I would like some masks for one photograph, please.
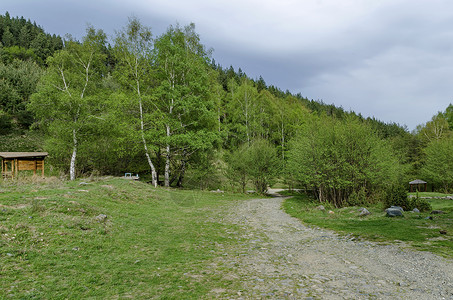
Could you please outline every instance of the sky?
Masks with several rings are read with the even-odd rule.
[[[417,125],[425,123],[453,102],[453,1],[445,0],[228,0],[127,0],[0,0],[0,13],[9,12],[11,16],[23,16],[43,27],[46,32],[62,35],[69,33],[78,39],[82,37],[88,24],[103,30],[111,37],[125,26],[130,16],[138,17],[143,24],[152,28],[154,36],[162,35],[169,25],[194,23],[204,45],[213,49],[212,57],[226,69],[231,65],[237,70],[239,66],[249,77],[256,79],[262,76],[267,83],[314,100],[318,100],[360,113],[365,117],[373,117],[385,122],[394,122],[413,130]]]

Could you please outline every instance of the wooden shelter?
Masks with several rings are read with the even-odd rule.
[[[427,190],[427,182],[426,182],[422,180],[416,179],[416,180],[409,182],[410,188],[410,192],[418,191],[421,192],[426,192]],[[423,188],[420,188],[421,187]]]
[[[37,171],[41,170],[42,177],[44,177],[44,160],[48,153],[46,152],[0,152],[0,158],[2,159],[1,166],[1,172],[3,178],[11,177],[13,178],[18,176],[18,172],[25,170],[30,170],[34,171],[34,175],[36,175]]]

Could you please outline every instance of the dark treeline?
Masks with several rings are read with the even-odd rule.
[[[217,64],[196,33],[194,23],[187,26],[171,26],[160,36],[154,37],[152,31],[135,18],[130,18],[125,27],[109,40],[103,31],[89,27],[81,41],[48,34],[40,27],[23,18],[12,18],[8,14],[0,17],[0,119],[1,151],[48,151],[53,172],[67,174],[73,179],[80,175],[136,173],[156,185],[231,189],[245,191],[249,186],[263,193],[275,180],[313,192],[320,201],[327,201],[339,206],[367,201],[380,201],[387,190],[416,178],[429,180],[433,187],[451,190],[453,179],[435,170],[449,165],[453,111],[451,106],[412,133],[396,123],[386,123],[319,101],[314,101],[267,84],[263,78],[251,79],[241,69],[225,68]]]

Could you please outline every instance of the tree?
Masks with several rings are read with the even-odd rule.
[[[279,173],[281,164],[278,158],[276,149],[267,140],[261,139],[257,139],[249,145],[245,143],[228,155],[226,159],[228,166],[226,176],[234,183],[238,183],[242,192],[245,193],[245,189],[248,182],[251,181],[255,187],[256,191],[261,194],[264,194],[267,190],[272,181]]]
[[[249,164],[247,156],[248,145],[244,144],[239,147],[230,154],[226,156],[227,167],[226,172],[227,177],[233,185],[237,183],[240,187],[241,193],[245,193],[246,186],[248,181],[248,168]]]
[[[191,155],[198,151],[205,151],[212,148],[213,143],[217,140],[216,123],[216,116],[209,86],[209,64],[208,53],[200,42],[200,38],[195,31],[195,25],[191,24],[183,28],[178,25],[176,27],[170,26],[167,31],[155,41],[154,52],[154,62],[156,85],[154,96],[159,110],[165,135],[161,140],[164,147],[165,156],[164,185],[170,187],[171,177],[171,162],[179,169],[179,177],[184,176],[187,162]]]
[[[288,168],[290,168],[293,176],[303,185],[313,190],[321,202],[329,202],[338,207],[345,205],[351,195],[364,191],[368,197],[377,191],[383,190],[390,184],[398,180],[401,170],[397,159],[388,143],[377,136],[370,127],[355,118],[349,117],[342,121],[335,120],[327,117],[323,117],[306,123],[292,143],[289,158]]]
[[[256,139],[247,150],[248,176],[253,183],[257,192],[263,194],[267,192],[268,187],[272,182],[273,179],[279,174],[280,168],[280,164],[275,147],[270,144],[267,140],[261,139]]]
[[[437,115],[433,116],[432,120],[426,123],[425,126],[418,126],[417,128],[418,134],[425,143],[426,144],[433,141],[438,141],[446,136],[450,134],[449,125],[447,120],[442,113],[438,113]]]
[[[131,94],[135,98],[135,102],[138,107],[139,115],[139,126],[140,138],[142,142],[146,159],[151,170],[152,180],[152,184],[156,187],[158,183],[158,175],[156,167],[151,158],[149,143],[147,137],[148,131],[154,129],[154,125],[146,124],[144,120],[154,121],[160,117],[156,111],[156,106],[152,104],[149,92],[151,91],[153,80],[153,74],[151,56],[153,43],[151,29],[143,26],[137,18],[130,18],[127,27],[118,33],[115,41],[114,54],[117,60],[115,72],[115,76],[123,86],[123,88]],[[134,130],[135,126],[130,127]]]
[[[424,166],[422,167],[421,174],[425,179],[438,186],[441,186],[445,193],[451,192],[453,188],[453,138],[451,136],[440,140],[436,140],[428,144],[424,151],[426,157]]]
[[[95,31],[93,27],[89,27],[82,43],[70,40],[66,42],[66,47],[47,60],[48,68],[40,83],[37,93],[32,96],[29,109],[35,113],[41,125],[47,129],[51,138],[57,141],[62,148],[61,153],[71,152],[69,171],[71,180],[75,180],[76,172],[76,161],[79,148],[83,141],[84,136],[95,123],[102,112],[102,99],[97,95],[103,74],[105,56],[100,51],[106,41],[106,36],[101,30]]]
[[[14,37],[12,33],[11,32],[9,27],[6,27],[6,28],[3,33],[2,39],[2,43],[4,47],[10,47],[14,45]]]

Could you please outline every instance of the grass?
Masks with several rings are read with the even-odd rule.
[[[361,207],[349,207],[337,209],[325,204],[326,210],[322,211],[315,208],[321,204],[317,202],[305,195],[298,195],[294,197],[286,200],[283,205],[286,212],[299,219],[305,223],[325,228],[331,229],[345,235],[349,234],[362,239],[370,240],[382,243],[401,243],[420,250],[429,251],[442,255],[446,257],[453,258],[453,200],[441,199],[431,199],[429,200],[434,210],[442,210],[446,214],[432,215],[428,213],[421,213],[405,212],[403,218],[387,218],[385,213],[381,204],[374,205],[365,207],[371,212],[371,216],[359,217],[359,211]],[[439,230],[446,230],[448,234],[441,234]],[[434,218],[431,220],[426,218],[430,216]]]
[[[192,299],[205,298],[213,288],[228,288],[236,283],[222,278],[209,267],[210,262],[219,254],[218,244],[230,245],[237,241],[229,236],[229,232],[238,231],[235,227],[222,224],[217,217],[224,207],[246,196],[195,191],[155,189],[144,183],[119,179],[110,179],[105,181],[90,181],[86,184],[79,181],[65,183],[17,184],[0,183],[0,298],[31,299],[78,298],[131,298],[146,299],[153,298]]]
[[[420,192],[418,193],[419,197],[444,197],[451,196],[451,194],[447,194],[436,192]],[[408,194],[411,195],[415,196],[418,194],[415,192],[410,193]]]

